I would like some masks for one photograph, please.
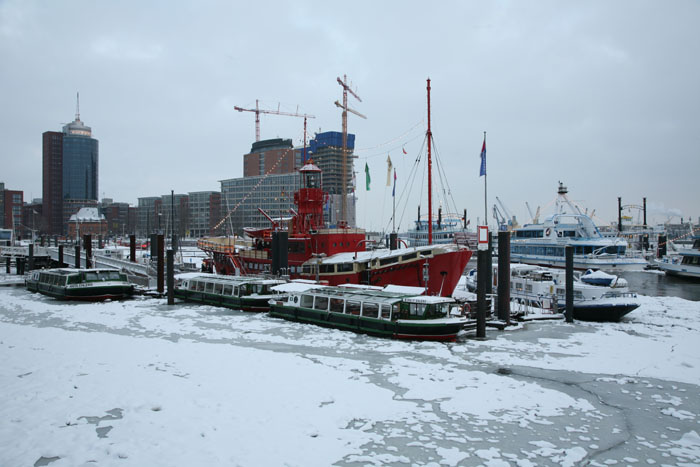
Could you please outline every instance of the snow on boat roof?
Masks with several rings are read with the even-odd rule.
[[[320,261],[324,264],[335,264],[357,262],[366,262],[375,259],[379,259],[410,254],[417,252],[428,251],[437,249],[442,250],[453,248],[452,244],[437,244],[431,245],[396,249],[398,250],[383,249],[353,252],[338,253],[334,255],[324,258]],[[318,260],[313,259],[308,262],[312,263]],[[454,248],[458,247],[454,244]]]
[[[271,284],[282,284],[286,282],[286,280],[263,277],[249,276],[242,276],[222,275],[202,273],[184,273],[177,276],[178,279],[203,280],[213,282],[230,283],[243,284],[252,283],[268,285]]]
[[[285,293],[304,292],[313,289],[327,287],[324,285],[318,284],[311,281],[294,281],[278,285],[271,288],[271,290],[276,292]]]

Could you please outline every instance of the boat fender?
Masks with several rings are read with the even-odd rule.
[[[549,292],[551,294],[555,293],[554,292],[554,286],[552,285],[550,285]]]
[[[545,236],[548,236],[546,237],[550,236],[551,232],[551,228],[547,228],[545,232]]]

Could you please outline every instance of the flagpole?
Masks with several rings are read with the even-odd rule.
[[[484,174],[484,210],[485,208],[484,225],[488,227],[488,218],[487,211],[488,213],[487,204],[487,172],[485,169]],[[484,131],[484,147],[485,145],[486,135],[486,131]]]

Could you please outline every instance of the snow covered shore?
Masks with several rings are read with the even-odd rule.
[[[62,303],[18,288],[1,287],[0,296],[0,465],[242,465],[246,466],[289,465],[527,465],[700,464],[700,339],[700,303],[680,299],[642,297],[643,305],[617,324],[539,322],[504,332],[489,330],[487,341],[465,338],[453,344],[398,342],[279,320],[260,314],[243,313],[181,303],[169,308],[164,300],[145,299],[97,304]]]

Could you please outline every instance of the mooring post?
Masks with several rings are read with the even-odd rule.
[[[489,231],[488,236],[488,246],[487,255],[488,257],[487,262],[488,266],[486,276],[487,280],[486,285],[486,294],[490,296],[493,292],[493,265],[492,267],[493,259],[493,233]]]
[[[23,275],[24,273],[24,258],[20,257],[15,258],[16,268],[17,275]]]
[[[59,267],[64,267],[64,245],[59,245],[58,248],[58,259]]]
[[[100,234],[98,237],[98,248],[101,249],[104,247],[103,240],[103,235]]]
[[[498,299],[498,319],[510,325],[510,232],[506,231],[498,231],[498,283],[497,287]]]
[[[28,270],[30,271],[34,269],[34,244],[32,243],[28,245]]]
[[[487,269],[491,269],[488,263],[488,250],[477,250],[477,317],[476,338],[486,338],[486,285],[488,281],[488,278],[486,273]]]
[[[565,317],[567,323],[573,323],[574,287],[574,280],[573,276],[574,264],[574,246],[566,246],[565,249],[565,290],[566,302]]]
[[[164,234],[157,234],[157,251],[158,255],[157,260],[157,291],[162,294],[164,291]]]
[[[9,274],[11,273],[11,259],[12,258],[8,257],[6,259],[6,273]]]
[[[90,269],[93,267],[92,260],[92,239],[90,233],[83,236],[83,241],[85,253],[85,259],[86,269]]]
[[[136,262],[136,237],[134,234],[130,235],[130,258],[131,262]]]
[[[80,270],[81,266],[80,256],[81,252],[81,248],[79,244],[76,244],[75,249],[75,268]]]
[[[167,289],[168,287],[167,296],[167,301],[168,305],[174,305],[174,251],[172,248],[167,250]]]
[[[659,235],[658,238],[657,248],[658,252],[657,257],[659,258],[663,258],[667,253],[667,239],[666,235]]]

